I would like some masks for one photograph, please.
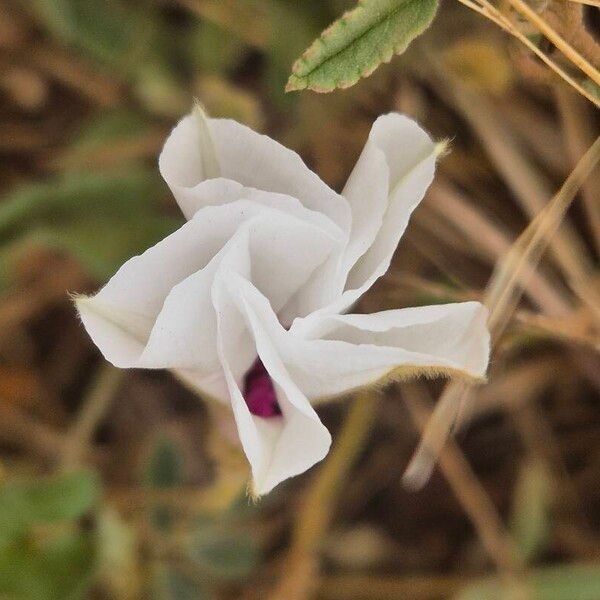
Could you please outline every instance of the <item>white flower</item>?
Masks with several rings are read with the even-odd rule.
[[[460,374],[481,379],[485,374],[490,350],[485,308],[475,302],[397,309],[369,315],[345,313],[386,270],[412,213],[433,179],[437,147],[415,122],[394,112],[376,119],[365,147],[341,195],[332,190],[310,171],[296,153],[232,120],[206,119],[199,109],[179,122],[166,142],[159,160],[160,171],[188,220],[186,224],[140,256],[128,260],[96,296],[75,300],[83,323],[105,358],[118,367],[168,368],[208,397],[231,403],[241,442],[251,466],[255,494],[264,494],[285,479],[301,473],[326,456],[332,439],[312,406],[320,400],[391,377],[423,373]]]

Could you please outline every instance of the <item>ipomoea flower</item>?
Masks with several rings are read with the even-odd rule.
[[[159,158],[159,168],[188,221],[151,249],[125,263],[99,293],[75,300],[84,326],[107,360],[121,368],[169,369],[206,396],[231,405],[243,448],[252,468],[254,494],[264,494],[285,479],[303,472],[327,455],[332,438],[313,408],[318,402],[383,379],[418,374],[460,374],[477,379],[485,376],[490,351],[485,309],[476,302],[406,308],[370,314],[345,314],[388,268],[391,258],[413,212],[433,179],[438,147],[415,122],[398,113],[386,114],[375,121],[363,151],[341,195],[334,191],[306,166],[296,153],[232,120],[206,118],[199,108],[174,127]]]

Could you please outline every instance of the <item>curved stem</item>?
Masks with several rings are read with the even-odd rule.
[[[319,559],[318,555],[321,542],[330,524],[339,493],[350,470],[361,450],[375,420],[378,401],[378,393],[373,391],[364,391],[359,393],[352,404],[330,454],[314,478],[301,506],[296,519],[286,567],[282,570],[284,574],[271,596],[271,600],[303,600],[311,597],[318,582]]]

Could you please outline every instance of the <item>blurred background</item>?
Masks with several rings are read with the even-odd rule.
[[[326,26],[354,3],[337,0],[0,0],[0,597],[10,599],[204,599],[321,598],[325,600],[530,598],[556,600],[600,600],[600,372],[598,306],[574,281],[599,289],[600,175],[597,169],[586,181],[494,351],[489,384],[476,389],[429,482],[419,490],[406,489],[401,477],[418,443],[423,420],[442,391],[443,381],[423,381],[391,386],[363,407],[361,435],[350,441],[339,431],[350,402],[338,402],[319,411],[334,437],[337,459],[285,483],[255,504],[247,499],[248,468],[231,440],[225,419],[178,384],[167,372],[117,371],[106,365],[78,322],[69,294],[94,291],[124,262],[182,224],[182,215],[158,174],[157,157],[167,133],[198,97],[213,117],[232,117],[294,148],[327,183],[340,191],[378,114],[393,110],[408,113],[439,139],[452,139],[430,192],[414,215],[389,272],[361,302],[361,311],[480,298],[493,269],[531,219],[551,198],[599,132],[598,115],[592,104],[562,83],[520,45],[476,13],[452,1],[445,3],[431,28],[402,55],[350,89],[324,95],[282,92],[293,61]],[[565,0],[549,0],[534,7],[598,66],[599,8]]]

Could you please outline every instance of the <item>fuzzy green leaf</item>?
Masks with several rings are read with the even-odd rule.
[[[439,0],[361,0],[357,7],[345,14],[328,28],[321,35],[295,63],[286,87],[287,91],[301,90],[306,88],[319,92],[329,92],[336,88],[346,88],[352,86],[362,77],[369,76],[382,62],[389,62],[394,54],[401,54],[416,37],[429,27],[437,10]]]

